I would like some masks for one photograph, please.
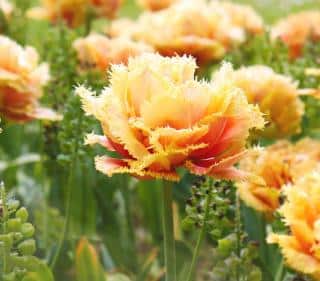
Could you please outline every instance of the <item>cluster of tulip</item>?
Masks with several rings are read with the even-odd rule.
[[[300,132],[305,106],[300,96],[310,96],[319,97],[320,89],[300,89],[294,80],[263,65],[244,66],[235,71],[227,62],[212,75],[211,81],[198,80],[195,75],[198,67],[204,68],[210,63],[221,59],[236,47],[246,42],[249,38],[266,32],[266,27],[261,17],[249,6],[220,1],[186,0],[138,0],[139,5],[146,10],[136,20],[118,19],[111,22],[104,34],[93,33],[75,40],[73,46],[79,61],[79,73],[92,69],[102,72],[109,71],[109,85],[99,95],[83,86],[77,87],[76,92],[80,97],[85,114],[94,116],[101,124],[103,135],[89,134],[85,140],[86,144],[98,144],[116,153],[117,157],[99,156],[95,159],[96,169],[109,176],[116,174],[128,173],[141,179],[159,178],[174,181],[181,180],[177,169],[182,167],[196,175],[237,180],[238,194],[245,203],[258,211],[271,215],[279,209],[290,231],[289,235],[270,234],[268,242],[279,244],[289,266],[320,280],[320,206],[320,142],[306,138],[294,144],[286,140],[280,140],[264,149],[245,147],[251,131],[254,138],[286,138]],[[50,109],[40,106],[39,100],[42,96],[44,87],[50,79],[49,66],[45,63],[40,64],[37,52],[34,48],[21,46],[6,36],[0,35],[0,111],[3,118],[17,122],[25,122],[34,119],[61,120],[62,116]],[[26,12],[29,17],[50,20],[53,24],[63,20],[71,27],[77,27],[94,16],[113,18],[121,5],[122,0],[46,0],[41,7],[33,8]],[[287,46],[292,60],[303,55],[302,50],[307,40],[320,41],[320,10],[295,14],[280,21],[271,28],[271,40],[280,40]],[[8,19],[14,8],[5,0],[0,0],[0,8]],[[285,201],[282,205],[281,196],[285,196]]]

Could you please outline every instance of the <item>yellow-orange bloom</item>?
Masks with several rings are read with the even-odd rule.
[[[251,9],[246,6],[233,4],[226,2],[211,1],[211,3],[201,0],[180,0],[163,10],[155,12],[145,12],[140,16],[136,22],[125,20],[115,21],[111,26],[109,33],[112,36],[129,36],[136,40],[145,42],[151,45],[161,54],[166,56],[170,56],[186,54],[194,56],[200,64],[209,62],[209,61],[222,58],[226,51],[233,46],[245,41],[246,37],[246,33],[258,33],[262,31],[263,25],[261,18]]]
[[[294,82],[290,77],[275,73],[272,69],[266,66],[256,65],[257,66],[243,67],[233,73],[236,85],[244,90],[250,103],[258,104],[262,112],[266,114],[266,118],[269,123],[267,127],[263,132],[263,135],[269,137],[279,137],[288,136],[299,132],[302,118],[304,111],[304,103],[299,99],[300,92],[298,89],[298,83]]]
[[[119,64],[123,63],[126,64],[129,58],[139,55],[146,52],[153,52],[153,48],[143,43],[133,41],[127,38],[117,38],[111,39],[103,35],[96,34],[92,34],[84,38],[80,38],[75,41],[73,45],[77,52],[78,58],[80,62],[82,69],[93,68],[103,71],[105,71],[113,64]]]
[[[121,6],[123,2],[123,0],[89,0],[89,3],[94,10],[97,15],[103,17],[113,18],[116,14]]]
[[[171,5],[180,0],[137,0],[138,4],[145,9],[155,11],[161,10],[167,8]]]
[[[38,55],[35,49],[31,47],[27,47],[23,48],[7,37],[0,36],[0,111],[3,116],[9,119],[19,122],[27,121],[35,118],[38,119],[45,119],[56,120],[61,118],[58,115],[49,109],[38,106],[38,100],[42,95],[42,89],[49,79],[48,64],[43,64],[39,65],[38,59]]]
[[[96,15],[101,16],[113,17],[121,5],[122,0],[58,0],[60,1],[52,0],[42,0],[42,6],[32,8],[27,13],[30,18],[39,19],[43,19],[48,20],[55,23],[61,19],[65,21],[68,25],[72,27],[76,27],[84,22],[86,18],[87,14],[90,8]]]
[[[212,0],[209,5],[211,10],[215,12],[219,11],[219,12],[223,14],[230,19],[232,25],[239,28],[247,33],[255,35],[255,34],[259,34],[264,32],[264,22],[262,18],[251,6],[247,5],[232,3],[232,2]]]
[[[320,142],[315,140],[308,139],[304,139],[295,144],[285,141],[280,141],[263,149],[251,149],[246,157],[240,161],[240,169],[252,175],[241,182],[237,183],[238,191],[241,198],[246,204],[255,209],[262,212],[272,213],[280,206],[280,193],[285,185],[291,183],[295,183],[300,177],[314,169],[320,162]]]
[[[9,17],[13,11],[13,5],[11,3],[6,0],[0,0],[0,9],[2,13],[3,13],[5,17]]]
[[[232,80],[232,67],[225,64],[217,74],[212,84],[195,80],[194,75],[197,63],[190,57],[163,57],[157,54],[144,54],[138,57],[129,59],[128,66],[120,65],[112,65],[110,75],[110,86],[103,91],[99,96],[83,87],[78,87],[77,92],[81,98],[85,112],[89,115],[94,115],[101,123],[105,136],[99,136],[92,134],[88,136],[86,142],[90,144],[98,143],[110,150],[118,151],[120,158],[111,158],[107,156],[97,157],[96,162],[97,169],[110,176],[116,173],[128,173],[141,177],[154,177],[175,180],[180,179],[175,168],[185,166],[193,173],[201,175],[206,174],[213,176],[231,178],[241,175],[233,166],[244,153],[246,139],[251,128],[256,127],[261,128],[264,123],[261,113],[255,105],[249,105],[243,92],[235,86]]]
[[[219,59],[225,54],[225,48],[222,42],[229,41],[232,31],[223,27],[229,23],[217,13],[213,13],[209,11],[207,4],[200,0],[196,2],[191,0],[178,2],[166,9],[156,12],[146,12],[142,14],[136,22],[125,21],[121,20],[112,24],[110,34],[114,36],[130,36],[135,40],[142,41],[152,46],[161,54],[167,56],[174,56],[177,54],[181,55],[186,54],[194,56],[200,64],[208,62],[212,60]]]
[[[320,207],[320,174],[318,168],[317,171],[309,173],[300,179],[293,185],[288,185],[284,190],[287,200],[281,208],[279,213],[284,217],[284,221],[288,226],[290,230],[290,234],[286,235],[282,234],[271,234],[268,238],[268,243],[277,243],[280,247],[283,255],[286,261],[287,265],[295,270],[311,276],[316,280],[320,280]]]
[[[303,47],[309,38],[314,41],[320,41],[320,11],[305,11],[290,15],[286,18],[281,20],[277,23],[276,23],[272,29],[271,34],[272,39],[280,39],[289,47],[290,55],[293,58],[300,57]]]

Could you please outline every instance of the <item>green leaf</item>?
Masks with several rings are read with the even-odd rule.
[[[94,247],[89,243],[87,239],[82,238],[79,243],[77,248],[76,255],[75,263],[76,267],[76,273],[77,281],[105,281],[105,274],[103,270],[102,265],[100,264],[98,255]]]
[[[122,274],[117,273],[112,275],[111,276],[110,274],[106,280],[107,281],[131,281],[128,277]]]
[[[282,258],[281,254],[276,246],[267,244],[266,240],[267,236],[266,231],[267,222],[264,216],[251,208],[242,205],[242,212],[244,220],[244,227],[248,235],[249,239],[258,242],[259,248],[259,256],[262,269],[264,274],[264,280],[275,280],[282,270],[279,266],[281,264]]]

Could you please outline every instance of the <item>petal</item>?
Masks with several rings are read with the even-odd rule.
[[[223,170],[231,168],[235,163],[236,163],[245,155],[246,151],[243,151],[229,157],[225,158],[220,161],[215,163],[212,165],[207,167],[203,165],[203,166],[195,164],[193,161],[187,161],[185,165],[191,172],[197,175],[205,175],[207,174],[214,175],[215,171],[218,173]],[[207,160],[211,161],[211,158]]]
[[[89,114],[93,114],[102,122],[104,133],[115,143],[121,144],[125,150],[129,152],[133,158],[140,159],[150,154],[144,145],[140,140],[137,132],[130,127],[128,118],[118,97],[105,90],[99,97],[95,97],[93,93],[87,90],[83,87],[78,87],[75,92],[81,97],[84,110]],[[108,122],[104,121],[108,119]]]
[[[115,151],[115,149],[112,145],[111,143],[106,136],[102,135],[97,135],[93,133],[86,135],[85,144],[88,145],[93,145],[98,144],[106,148],[110,151]]]
[[[49,108],[41,107],[36,107],[33,111],[27,114],[29,116],[36,119],[51,121],[61,121],[63,118],[63,116],[61,115]]]
[[[284,235],[280,235],[272,234],[267,238],[268,243],[276,243],[280,245],[281,251],[285,258],[287,264],[292,268],[298,271],[315,276],[320,274],[320,261],[312,256],[302,252],[299,248],[299,245],[295,238],[290,236]]]
[[[110,177],[114,174],[128,173],[134,176],[139,177],[144,179],[155,178],[164,179],[172,181],[178,181],[180,178],[178,174],[174,171],[160,171],[144,170],[140,170],[135,168],[131,168],[126,161],[118,159],[103,156],[101,157],[96,157],[95,161],[97,170],[98,170]]]

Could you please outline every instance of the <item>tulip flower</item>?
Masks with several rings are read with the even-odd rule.
[[[58,1],[54,0],[42,0],[42,6],[32,8],[26,13],[30,18],[39,19],[43,19],[48,20],[53,23],[63,20],[71,27],[76,27],[82,24],[86,19],[88,12],[91,9],[96,15],[104,17],[113,17],[121,5],[122,0],[62,0]]]
[[[153,48],[143,43],[133,41],[127,38],[117,38],[111,39],[105,36],[97,34],[92,34],[84,38],[80,38],[75,41],[73,45],[77,52],[79,61],[81,65],[81,69],[93,68],[97,69],[101,71],[106,71],[113,64],[119,64],[124,63],[125,65],[130,57],[136,56],[146,52],[153,52]]]
[[[269,137],[282,137],[291,135],[300,132],[300,126],[303,114],[304,114],[304,105],[298,96],[302,94],[310,94],[310,90],[308,93],[301,92],[298,88],[298,84],[289,77],[276,73],[269,67],[261,65],[255,65],[257,66],[243,67],[234,72],[235,77],[234,77],[236,85],[244,90],[250,103],[258,104],[261,111],[265,114],[268,124],[262,135]]]
[[[274,144],[263,149],[251,149],[246,158],[240,161],[240,169],[250,174],[245,180],[237,183],[238,191],[241,199],[249,206],[259,211],[267,213],[273,213],[280,205],[280,196],[283,189],[287,184],[294,183],[305,174],[313,170],[318,164],[320,160],[320,142],[309,139],[304,139],[295,144],[285,141],[279,141]]]
[[[125,173],[144,178],[152,177],[173,180],[180,180],[176,168],[185,167],[195,174],[200,175],[209,175],[224,178],[241,177],[242,173],[232,166],[245,154],[245,144],[251,128],[263,128],[264,122],[262,115],[257,106],[248,104],[246,97],[242,90],[236,87],[231,78],[233,71],[230,65],[224,65],[211,84],[194,79],[194,74],[196,67],[195,59],[188,57],[175,57],[171,58],[163,57],[157,54],[144,54],[138,57],[129,59],[128,65],[112,65],[110,73],[110,86],[104,89],[101,95],[97,96],[92,92],[81,86],[76,91],[81,97],[83,108],[88,115],[92,115],[100,121],[104,135],[100,136],[91,134],[86,139],[86,144],[99,144],[111,151],[115,151],[119,154],[119,158],[114,158],[107,156],[100,156],[96,158],[96,168],[109,176],[120,173]]]
[[[112,36],[123,36],[130,37],[136,40],[145,42],[152,46],[161,54],[165,56],[173,56],[177,54],[181,55],[186,54],[194,56],[199,64],[204,64],[214,60],[221,59],[227,50],[231,49],[235,45],[242,43],[246,40],[246,33],[258,34],[263,30],[263,23],[261,19],[253,10],[246,6],[233,4],[226,2],[211,1],[209,4],[202,0],[186,0],[184,1],[177,1],[166,9],[155,12],[145,12],[139,17],[137,21],[123,20],[116,21],[112,23],[108,33]]]
[[[262,18],[252,7],[248,5],[238,4],[226,1],[211,0],[210,4],[210,9],[215,12],[219,11],[221,13],[226,15],[230,20],[233,26],[237,27],[242,30],[246,33],[255,35],[260,34],[264,32],[264,23]]]
[[[156,11],[161,10],[167,8],[174,3],[178,1],[179,0],[137,0],[138,4],[145,9],[153,11]]]
[[[304,11],[296,14],[290,15],[286,18],[281,20],[274,25],[271,31],[271,36],[273,40],[279,39],[288,46],[291,59],[301,56],[302,50],[304,46],[309,39],[313,41],[320,41],[320,11]]]
[[[203,1],[199,0],[199,2],[191,1],[182,1],[175,4],[164,10],[157,12],[146,12],[141,15],[137,21],[120,20],[112,24],[110,30],[109,34],[113,36],[123,36],[130,37],[135,40],[144,42],[152,46],[161,54],[165,56],[171,56],[187,54],[194,56],[199,64],[205,64],[213,60],[219,59],[223,57],[226,50],[222,41],[229,41],[232,31],[229,27],[229,23],[225,20],[217,13],[215,14],[209,11],[208,7]]]
[[[293,269],[297,271],[310,276],[315,280],[320,280],[320,247],[319,243],[320,237],[320,175],[319,170],[307,174],[299,179],[296,183],[288,185],[284,189],[284,194],[287,199],[279,211],[290,231],[290,234],[277,234],[273,233],[269,235],[268,242],[278,244],[285,259],[286,264]]]
[[[39,119],[58,120],[62,118],[59,115],[49,109],[41,107],[38,102],[43,93],[42,91],[43,87],[48,81],[50,77],[47,64],[39,64],[39,60],[38,55],[35,49],[31,47],[22,47],[10,39],[4,36],[0,36],[0,113],[6,118],[18,122],[22,122],[34,119]]]

